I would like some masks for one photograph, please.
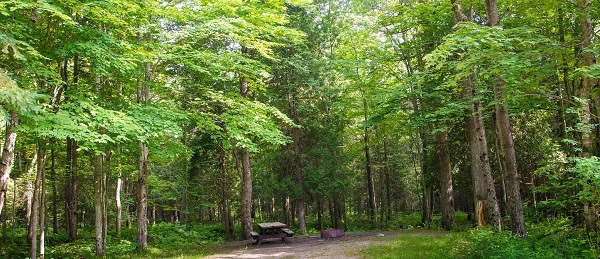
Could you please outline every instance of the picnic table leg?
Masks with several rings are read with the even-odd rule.
[[[287,244],[288,243],[285,237],[281,238],[284,244],[285,242]]]

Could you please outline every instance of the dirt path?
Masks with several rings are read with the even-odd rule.
[[[217,247],[217,254],[207,257],[211,258],[361,258],[360,250],[373,244],[389,241],[395,236],[403,234],[434,235],[439,235],[440,233],[436,231],[395,231],[391,232],[353,233],[348,233],[343,237],[331,239],[322,239],[318,236],[308,236],[289,238],[287,244],[282,243],[280,240],[266,241],[259,246],[250,244],[250,241],[242,241],[227,244]],[[377,235],[380,233],[384,234],[384,238]]]

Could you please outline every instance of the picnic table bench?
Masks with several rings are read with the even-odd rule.
[[[258,224],[260,232],[251,231],[251,237],[257,241],[254,243],[260,245],[263,240],[267,239],[276,238],[280,238],[284,243],[288,243],[287,242],[286,238],[294,236],[294,232],[287,228],[287,225],[279,222],[272,222],[268,223],[262,223]]]

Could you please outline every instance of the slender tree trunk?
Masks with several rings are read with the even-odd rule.
[[[14,157],[14,151],[17,135],[16,129],[15,128],[18,124],[19,120],[17,112],[13,110],[9,111],[10,120],[6,126],[6,132],[2,155],[0,163],[0,215],[2,214],[3,208],[5,201],[7,193],[8,182],[10,178],[11,169],[11,165]]]
[[[367,123],[368,117],[368,111],[367,102],[366,98],[363,92],[363,102],[364,124],[363,128],[364,132],[364,144],[365,160],[365,164],[367,183],[368,194],[369,218],[372,220],[376,220],[375,215],[376,211],[375,204],[375,197],[374,184],[371,165],[370,149],[369,144],[369,135]]]
[[[102,155],[95,154],[93,158],[94,184],[94,193],[95,221],[95,229],[96,251],[96,255],[101,256],[105,256],[106,249],[104,237],[104,203],[103,194],[104,180],[103,159]]]
[[[391,186],[390,171],[388,158],[387,151],[387,140],[384,136],[383,148],[384,170],[385,188],[386,206],[385,204],[386,212],[386,222],[389,222],[391,220],[392,208],[391,203],[392,205],[391,196]]]
[[[39,222],[40,220],[39,227],[40,228],[39,245],[40,253],[39,258],[44,258],[45,256],[45,233],[46,227],[45,223],[46,219],[46,194],[45,196],[46,188],[46,177],[44,169],[42,165],[41,189],[40,196],[40,213],[39,218],[40,216]]]
[[[588,76],[583,75],[580,97],[582,101],[581,114],[581,122],[583,130],[581,143],[582,151],[581,156],[585,158],[591,157],[593,146],[591,120],[591,106],[590,93],[592,85],[592,79]],[[581,67],[588,67],[594,64],[594,54],[587,50],[591,45],[591,39],[593,31],[592,24],[588,10],[591,3],[591,0],[578,0],[578,6],[585,11],[583,17],[580,18],[579,22],[581,33],[581,46],[583,50],[581,54]],[[590,232],[596,230],[597,218],[597,209],[591,200],[584,201],[584,214],[586,231]],[[591,191],[592,188],[588,182],[584,187],[586,190]]]
[[[446,129],[437,133],[436,135],[439,147],[438,152],[440,167],[440,188],[442,212],[442,227],[447,230],[450,230],[454,221],[455,216],[453,187],[452,182],[452,177],[451,166],[448,143],[448,133]]]
[[[140,148],[138,184],[138,204],[137,211],[138,209],[137,226],[137,241],[141,250],[145,251],[147,248],[147,238],[148,210],[147,206],[148,200],[148,156],[149,152],[147,144],[141,141],[138,144]],[[147,105],[150,100],[150,86],[149,84],[152,80],[150,62],[146,61],[144,64],[144,80],[138,80],[138,104]],[[138,40],[143,41],[143,34],[140,27],[138,34]],[[150,37],[148,37],[148,41],[150,41]]]
[[[242,175],[242,209],[241,213],[242,229],[242,235],[243,239],[247,240],[251,238],[252,226],[251,211],[252,213],[252,180],[250,158],[250,154],[247,147],[242,147],[241,153]],[[249,85],[244,75],[240,76],[240,93],[243,98],[248,98],[249,89]],[[249,50],[245,47],[242,47],[242,55],[247,55]]]
[[[290,225],[291,223],[290,202],[289,197],[285,197],[283,203],[284,222],[286,225]]]
[[[296,182],[296,186],[300,191],[300,196],[297,200],[297,212],[300,233],[303,235],[306,234],[305,209],[304,195],[303,186],[302,163],[301,159],[300,142],[300,130],[294,126],[292,129],[293,140],[294,154],[294,166]],[[299,125],[300,121],[298,116],[296,104],[296,98],[292,95],[290,98],[290,105],[292,116],[294,123]]]
[[[67,138],[67,165],[66,171],[68,179],[65,192],[68,199],[65,203],[66,211],[65,211],[67,222],[67,230],[70,238],[73,240],[77,239],[77,142],[71,138]],[[76,85],[78,84],[80,68],[79,65],[79,55],[75,54],[73,61],[74,65],[73,70],[73,84]],[[65,59],[63,69],[62,67],[61,74],[63,84],[62,91],[66,90],[68,83],[68,73],[69,59]]]
[[[67,139],[67,150],[70,154],[70,161],[67,162],[70,170],[70,174],[69,187],[67,191],[69,194],[68,208],[69,222],[68,221],[69,229],[69,235],[70,239],[74,240],[78,238],[77,225],[77,197],[78,193],[77,178],[77,166],[78,154],[77,147],[78,145],[76,141],[72,139]]]
[[[116,212],[116,232],[117,236],[121,237],[121,231],[122,211],[121,196],[122,182],[121,175],[119,175],[118,179],[117,177],[117,182],[115,194]]]
[[[560,100],[560,108],[559,112],[560,120],[560,137],[563,139],[567,138],[567,123],[565,101],[565,95],[563,92],[563,88],[564,86],[564,91],[568,91],[569,85],[569,65],[566,58],[564,54],[561,57],[561,67],[563,79],[563,85],[558,84],[558,93]],[[565,15],[562,7],[559,7],[558,10],[558,14],[557,16],[558,22],[559,44],[565,44],[565,26],[564,19]],[[567,143],[561,140],[561,145],[567,150],[570,150]],[[567,96],[566,98],[571,99],[571,96]]]
[[[231,208],[229,194],[229,187],[227,169],[226,156],[225,149],[221,146],[220,162],[221,166],[222,182],[222,193],[223,213],[222,217],[224,224],[226,236],[228,238],[234,238],[234,233],[233,224],[231,216]]]
[[[29,169],[27,171],[27,179],[25,191],[26,201],[26,212],[28,231],[31,224],[32,207],[33,201],[34,183],[36,175],[37,166],[38,158],[38,152],[36,151],[31,161]],[[28,232],[28,241],[31,240],[31,232]]]
[[[64,209],[65,229],[68,236],[72,239],[70,236],[71,232],[71,218],[70,220],[71,214],[71,196],[70,198],[71,192],[70,188],[71,176],[71,160],[72,162],[71,155],[71,139],[67,137],[66,144],[66,152],[65,167],[65,171],[63,191],[64,205]]]
[[[16,203],[17,189],[18,185],[18,181],[15,179],[13,186],[13,196],[12,207],[11,212],[12,210],[11,217],[11,226],[15,226],[17,218]],[[23,152],[21,152],[17,151],[16,156],[16,164],[18,169],[17,169],[20,174],[23,174]]]
[[[70,209],[69,211],[71,215],[70,217],[71,221],[70,225],[71,225],[69,236],[73,240],[77,239],[78,234],[77,233],[77,197],[78,193],[77,178],[77,166],[78,152],[77,150],[78,146],[77,141],[71,140],[71,183],[70,194],[71,200],[69,201]]]
[[[107,216],[108,206],[107,192],[108,186],[108,178],[111,173],[111,167],[112,151],[109,149],[105,149],[105,156],[103,156],[102,171],[102,190],[101,195],[102,201],[101,206],[102,204],[102,224],[103,242],[104,252],[106,252],[107,233],[108,227],[108,220]]]
[[[138,179],[138,204],[137,211],[138,209],[137,228],[137,240],[141,250],[147,250],[147,224],[148,220],[147,211],[147,188],[148,166],[148,148],[145,143],[140,142],[139,145],[141,152],[139,160],[139,171],[140,171]]]
[[[125,220],[126,226],[127,228],[131,228],[131,222],[130,209],[130,205],[128,202],[125,207],[126,218]],[[131,187],[131,183],[126,178],[124,182],[125,188],[125,194],[128,194],[132,192]]]
[[[56,176],[55,155],[55,150],[56,149],[52,148],[51,153],[51,166],[52,188],[52,202],[53,228],[53,232],[55,235],[58,234],[58,227],[59,229],[57,210],[58,210],[57,205],[58,207],[58,199],[56,187]]]
[[[422,157],[420,162],[421,164],[421,170],[422,192],[422,198],[421,207],[422,216],[421,214],[422,225],[427,228],[431,226],[432,220],[432,200],[430,188],[427,183],[426,179],[427,179],[426,175],[429,170],[426,161],[425,161],[428,155],[427,146],[428,144],[427,137],[422,126],[419,130],[420,132],[419,134],[421,139],[422,145]]]
[[[37,258],[37,234],[39,219],[40,219],[39,214],[40,205],[41,197],[41,184],[43,176],[45,153],[39,143],[36,149],[37,158],[36,175],[34,183],[33,192],[31,212],[30,219],[29,232],[29,236],[31,247],[31,258]]]

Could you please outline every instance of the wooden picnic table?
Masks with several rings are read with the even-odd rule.
[[[252,231],[251,234],[252,238],[256,240],[256,244],[260,245],[264,239],[279,238],[285,243],[287,243],[286,237],[292,237],[294,233],[286,227],[288,225],[278,222],[272,222],[268,223],[262,223],[258,224],[260,233]]]

